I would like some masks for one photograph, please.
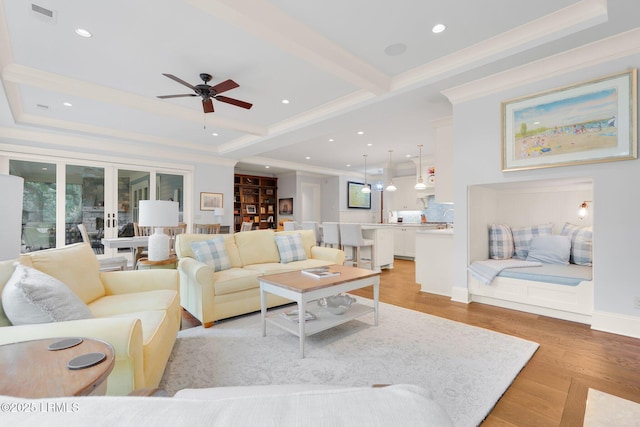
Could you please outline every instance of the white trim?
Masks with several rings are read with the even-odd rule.
[[[575,313],[538,306],[489,297],[477,295],[472,295],[472,302],[476,302],[489,305],[540,315],[559,319],[587,324],[591,324],[592,320],[592,316],[588,315]]]
[[[467,288],[457,287],[458,286],[453,286],[451,292],[451,300],[457,302],[459,302],[467,304],[471,302],[470,294],[469,293]]]
[[[622,335],[640,339],[640,317],[623,315],[619,314],[600,311],[594,311],[591,328],[595,330]]]
[[[640,52],[640,27],[626,32],[577,48],[495,74],[458,86],[447,89],[441,92],[454,104],[470,101],[485,96],[521,86],[525,83],[529,84],[571,72],[592,67],[596,65],[632,55]]]

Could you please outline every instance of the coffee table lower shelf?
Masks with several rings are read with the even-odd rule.
[[[374,308],[370,306],[362,304],[354,304],[343,315],[336,315],[329,312],[325,308],[318,307],[316,303],[312,302],[306,305],[306,312],[310,312],[317,317],[313,320],[309,320],[305,322],[305,336],[309,336],[355,319],[366,314],[374,312]],[[287,331],[297,336],[300,336],[299,329],[299,323],[285,318],[278,314],[271,314],[266,317],[267,322]]]

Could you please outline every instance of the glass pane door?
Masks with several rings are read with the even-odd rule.
[[[10,160],[10,174],[24,178],[24,190],[22,224],[22,241],[21,252],[24,253],[56,247],[56,165],[52,163],[46,163],[16,160]]]
[[[90,243],[96,254],[104,254],[104,248],[101,241],[105,231],[105,168],[68,165],[66,169],[65,202],[65,243],[69,244],[84,241],[78,225],[83,225]]]
[[[178,175],[163,173],[156,173],[156,200],[167,200],[179,202],[179,221],[183,223],[184,214],[183,210],[184,202],[184,178],[182,175]]]
[[[134,236],[134,223],[138,223],[139,203],[140,200],[150,200],[151,179],[150,172],[118,169],[117,176],[117,205],[118,212],[117,216],[118,232],[118,236],[113,237],[129,237]]]

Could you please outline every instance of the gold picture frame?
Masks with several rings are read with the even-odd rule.
[[[217,208],[223,208],[223,194],[219,193],[201,192],[200,195],[200,211],[213,211]]]
[[[637,69],[627,71],[507,101],[501,102],[502,126],[502,172],[624,160],[637,159]]]

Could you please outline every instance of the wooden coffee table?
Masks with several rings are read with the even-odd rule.
[[[71,348],[54,351],[47,350],[50,344],[66,339],[65,337],[60,337],[12,343],[0,346],[0,395],[30,398],[56,397],[89,395],[97,389],[102,384],[106,385],[105,381],[112,370],[115,362],[113,346],[103,341],[89,338],[83,338],[83,342]],[[68,361],[83,354],[100,352],[106,354],[106,359],[92,367],[76,370],[67,369]]]
[[[339,265],[330,265],[330,271],[339,271],[341,275],[318,279],[303,274],[299,271],[269,275],[259,277],[261,301],[262,336],[266,336],[266,323],[268,322],[299,336],[300,357],[304,359],[304,349],[305,337],[339,325],[371,312],[374,312],[375,325],[378,325],[379,272],[358,268]],[[361,288],[373,285],[373,307],[360,304],[353,304],[347,312],[341,315],[334,315],[323,309],[314,310],[316,320],[295,322],[278,315],[266,316],[266,293],[278,295],[296,302],[300,319],[305,319],[307,304],[318,299]]]

